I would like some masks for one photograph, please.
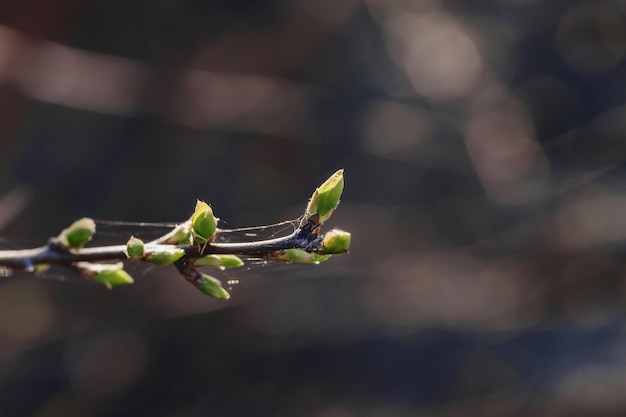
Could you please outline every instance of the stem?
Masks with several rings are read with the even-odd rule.
[[[13,269],[22,270],[34,274],[50,265],[55,265],[70,268],[82,278],[98,282],[109,288],[132,283],[133,279],[124,269],[124,265],[120,261],[144,261],[159,265],[173,264],[184,278],[204,294],[222,299],[231,297],[219,280],[198,270],[204,266],[217,267],[221,269],[241,266],[245,263],[239,256],[279,262],[291,262],[301,264],[318,264],[332,256],[348,252],[350,241],[350,233],[337,229],[329,231],[325,236],[320,234],[321,227],[337,207],[344,185],[343,170],[340,169],[315,190],[303,215],[294,222],[284,222],[277,225],[289,224],[298,226],[291,234],[282,237],[253,241],[226,241],[227,239],[216,239],[221,232],[221,238],[227,238],[229,234],[269,227],[235,229],[231,230],[217,228],[217,220],[210,205],[198,199],[193,214],[185,222],[171,226],[170,230],[156,239],[145,243],[132,235],[125,245],[116,245],[84,248],[96,232],[96,223],[93,219],[85,217],[74,222],[56,237],[50,238],[45,246],[29,249],[0,251],[0,276],[7,276]],[[147,223],[136,223],[138,227],[150,225]]]
[[[126,245],[116,245],[68,250],[61,247],[51,239],[50,243],[42,247],[29,249],[0,251],[0,266],[4,266],[14,269],[19,269],[34,273],[35,265],[44,264],[64,265],[69,266],[75,262],[86,261],[100,261],[127,260],[126,252]],[[317,236],[319,225],[312,221],[303,222],[300,227],[291,234],[283,237],[250,242],[238,242],[226,243],[210,242],[201,250],[195,246],[187,245],[174,246],[186,250],[184,259],[191,259],[210,254],[227,254],[262,257],[271,255],[275,251],[293,248],[298,248],[316,252],[323,249]],[[145,248],[147,252],[159,250],[171,249],[174,245],[168,245],[160,244],[161,238],[147,244]]]

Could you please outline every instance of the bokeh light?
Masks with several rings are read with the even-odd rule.
[[[623,15],[608,3],[587,2],[576,6],[563,17],[557,30],[556,39],[557,47],[563,58],[570,65],[581,72],[590,73],[607,70],[618,64],[622,59],[626,50],[626,28]]]
[[[469,35],[453,17],[440,12],[425,14],[401,13],[387,18],[384,28],[390,51],[396,63],[406,74],[417,93],[435,100],[451,100],[460,98],[470,94],[477,83],[482,71],[482,62],[478,49]]]

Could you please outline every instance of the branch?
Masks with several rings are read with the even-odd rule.
[[[123,261],[129,260],[147,262],[159,265],[174,264],[181,275],[205,294],[220,298],[230,298],[218,280],[197,270],[201,267],[216,267],[221,269],[240,266],[245,263],[240,257],[264,258],[271,261],[307,264],[317,264],[333,256],[348,252],[351,235],[335,228],[324,235],[320,234],[321,226],[332,214],[338,205],[344,186],[343,170],[339,170],[315,190],[304,213],[298,220],[298,227],[289,235],[272,239],[244,242],[217,242],[216,238],[222,232],[217,226],[218,220],[208,204],[198,200],[194,213],[188,220],[175,226],[167,233],[155,240],[145,243],[133,236],[123,245],[84,247],[96,232],[96,223],[87,217],[77,221],[48,242],[45,246],[29,249],[0,251],[0,266],[36,274],[52,265],[66,267],[78,273],[81,277],[99,282],[110,288],[119,285],[129,284],[134,281],[123,268]]]

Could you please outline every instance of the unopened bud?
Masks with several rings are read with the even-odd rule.
[[[191,218],[191,244],[203,245],[210,241],[214,237],[217,226],[217,221],[210,206],[203,201],[197,200],[194,213]]]
[[[166,239],[162,240],[161,243],[166,244],[174,244],[172,245],[186,244],[190,242],[191,230],[190,225],[190,221],[187,221],[178,225],[168,234]]]
[[[343,174],[344,170],[340,169],[328,178],[321,186],[316,189],[309,202],[307,208],[307,217],[309,218],[316,214],[319,214],[319,223],[322,224],[327,220],[328,220],[338,205],[344,186],[344,179]]]
[[[217,298],[224,299],[229,299],[230,295],[222,286],[221,282],[217,279],[211,276],[204,274],[202,274],[199,279],[194,282],[197,288],[207,295]]]
[[[322,255],[315,253],[306,251],[302,249],[293,248],[291,249],[287,249],[278,253],[279,254],[272,259],[281,262],[290,262],[298,264],[318,264],[328,259],[332,255]]]
[[[167,265],[172,264],[177,261],[185,255],[185,251],[180,248],[173,247],[169,248],[166,248],[153,251],[144,256],[147,261],[157,265]]]
[[[107,264],[97,264],[86,262],[79,262],[74,265],[80,272],[83,277],[101,283],[110,289],[114,286],[126,285],[134,282],[132,278],[123,268],[123,263]]]
[[[95,222],[89,218],[83,218],[76,221],[71,225],[60,233],[57,238],[60,243],[67,248],[76,249],[83,247],[86,243],[90,241],[95,231]]]
[[[126,250],[126,254],[129,259],[141,259],[144,254],[144,242],[141,240],[133,236],[127,241]]]
[[[191,266],[196,267],[216,267],[222,269],[228,268],[239,267],[243,265],[244,263],[240,258],[234,255],[224,254],[211,254],[195,259],[190,262]]]
[[[333,229],[325,234],[323,241],[323,246],[325,251],[330,254],[339,254],[347,252],[349,249],[351,241],[351,234],[342,230],[338,229]]]

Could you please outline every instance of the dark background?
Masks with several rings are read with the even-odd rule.
[[[26,0],[0,3],[0,229],[2,247],[37,246],[79,217],[133,221],[177,221],[188,217],[197,198],[207,200],[228,227],[265,224],[298,217],[315,187],[339,167],[346,169],[346,187],[340,208],[328,224],[353,232],[352,253],[317,266],[255,266],[217,276],[240,281],[228,302],[203,297],[168,267],[134,270],[136,284],[111,291],[73,279],[40,279],[18,275],[0,281],[0,416],[317,416],[322,417],[624,415],[626,411],[625,249],[626,215],[626,1],[515,0],[481,1],[409,0],[179,1]]]

